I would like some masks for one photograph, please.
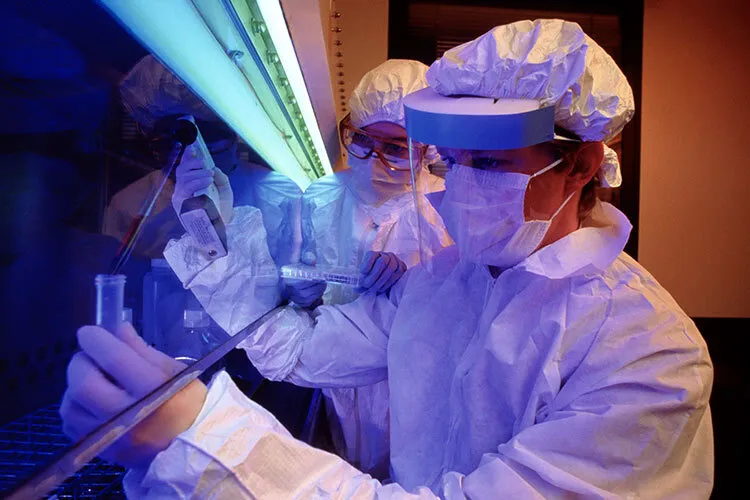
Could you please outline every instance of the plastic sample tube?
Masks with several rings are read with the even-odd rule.
[[[95,280],[97,301],[96,302],[96,324],[115,334],[123,319],[124,289],[126,281],[126,276],[122,275],[96,275]]]
[[[312,266],[299,264],[281,266],[280,273],[282,278],[303,280],[310,281],[324,281],[331,283],[356,287],[360,286],[362,278],[361,274],[358,269],[340,267],[324,266]]]

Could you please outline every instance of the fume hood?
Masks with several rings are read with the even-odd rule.
[[[1,257],[4,353],[0,356],[3,389],[11,402],[0,423],[0,492],[6,495],[15,484],[34,475],[34,468],[50,464],[70,443],[61,431],[58,408],[65,382],[65,366],[77,349],[75,329],[93,321],[93,276],[106,270],[121,241],[101,227],[118,194],[127,192],[137,211],[143,200],[139,198],[146,179],[160,170],[141,146],[147,142],[123,107],[117,85],[136,59],[150,53],[179,78],[272,169],[291,178],[302,190],[316,179],[330,173],[340,154],[334,99],[327,56],[328,12],[315,0],[107,0],[71,0],[63,9],[58,3],[35,0],[4,3],[27,36],[6,35],[14,59],[0,59],[0,71],[8,84],[0,87],[0,101],[14,105],[5,107],[3,135],[13,139],[3,144],[2,160],[14,173],[4,193],[3,229],[8,231]],[[284,387],[284,398],[258,387],[262,376],[251,372],[242,353],[244,391],[255,394],[297,436],[309,435],[315,413],[311,391]],[[100,460],[78,464],[80,471],[44,489],[65,498],[107,498],[121,495],[118,480],[123,470]],[[137,329],[142,333],[149,285],[160,271],[152,255],[134,255],[122,272],[128,276],[125,304]],[[160,225],[173,211],[165,194],[165,208],[154,217]],[[178,330],[183,327],[183,305],[172,303],[179,316]],[[168,290],[171,299],[189,292]],[[289,401],[300,401],[290,415]],[[11,63],[26,71],[11,73]],[[89,36],[75,36],[75,31],[90,31]]]

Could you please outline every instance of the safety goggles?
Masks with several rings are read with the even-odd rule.
[[[368,159],[374,154],[389,168],[396,170],[409,170],[409,147],[407,142],[378,136],[353,126],[349,114],[340,122],[339,129],[340,139],[347,152],[358,159]]]

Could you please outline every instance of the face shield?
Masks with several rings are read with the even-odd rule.
[[[420,250],[423,264],[427,270],[432,270],[424,236],[429,232],[426,222],[428,214],[434,209],[441,215],[451,237],[457,244],[461,257],[475,262],[496,265],[492,260],[504,248],[525,248],[531,245],[544,228],[544,220],[532,231],[517,232],[511,225],[524,224],[524,196],[532,175],[521,173],[512,167],[512,158],[506,153],[555,140],[554,107],[542,107],[538,101],[527,99],[499,99],[476,97],[446,97],[428,88],[407,96],[404,101],[408,141],[413,151],[428,143],[436,146],[446,170],[445,191],[434,193],[426,197],[415,196],[415,204],[418,210]],[[417,159],[412,154],[412,169],[422,168]],[[509,258],[503,255],[499,262],[511,261],[517,257],[517,251]],[[555,166],[542,164],[540,176]]]

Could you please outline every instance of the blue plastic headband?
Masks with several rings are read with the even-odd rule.
[[[475,150],[502,150],[522,148],[554,140],[554,107],[550,106],[513,114],[492,114],[492,106],[498,102],[492,99],[479,98],[471,102],[475,112],[471,114],[458,114],[447,112],[446,108],[456,109],[455,97],[440,96],[429,88],[407,96],[404,101],[407,135],[414,140],[441,147]]]

